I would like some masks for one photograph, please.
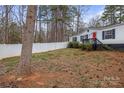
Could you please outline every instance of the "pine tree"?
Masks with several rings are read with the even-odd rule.
[[[22,48],[20,62],[18,66],[18,73],[21,74],[30,74],[31,72],[31,66],[30,68],[31,64],[32,50],[33,35],[34,31],[35,24],[35,20],[36,16],[37,6],[32,5],[28,6],[26,21],[26,25],[24,30],[24,34],[22,38],[24,39],[22,43]]]

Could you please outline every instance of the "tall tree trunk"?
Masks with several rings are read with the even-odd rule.
[[[61,36],[62,34],[61,42],[65,41],[64,40],[64,26],[63,28],[64,23],[62,21],[61,30]]]
[[[48,42],[48,23],[49,25],[48,18],[48,11],[46,11],[47,19],[47,26],[46,37],[46,42]]]
[[[53,19],[50,24],[51,25],[50,38],[50,42],[55,42],[56,38],[56,26],[57,28],[56,23],[56,16],[55,18],[56,12],[54,11],[52,11],[52,17],[54,17],[54,21]]]
[[[34,34],[33,36],[34,33],[35,21],[36,16],[37,6],[31,5],[29,6],[28,7],[26,21],[26,25],[24,29],[24,34],[22,38],[24,39],[22,43],[22,49],[21,53],[20,62],[18,66],[18,73],[21,74],[30,74],[31,72],[31,66],[30,68],[31,64],[32,50],[32,46],[33,38]]]
[[[79,25],[80,13],[80,6],[78,6],[77,15],[77,33],[79,33]]]
[[[46,38],[46,43],[48,43],[48,31],[49,33],[48,28],[48,21],[47,22],[47,27]],[[47,21],[48,19],[48,18],[47,16]]]
[[[22,5],[20,6],[19,7],[19,12],[20,24],[19,22],[20,26],[20,32],[21,44],[22,42],[22,37],[24,36],[22,36],[24,32],[24,25],[25,27],[24,20],[24,12],[23,14],[24,10],[24,7],[26,6]]]
[[[1,43],[4,44],[5,42],[5,27],[6,26],[2,25],[1,32],[1,39],[2,39]],[[2,16],[1,14],[2,18],[4,18],[4,11],[2,11]],[[4,23],[4,19],[2,19],[1,18],[1,22]]]
[[[122,6],[120,6],[120,16],[119,20],[120,19],[119,21],[121,24],[122,20]]]
[[[8,17],[9,12],[8,14],[9,10],[8,12],[9,8],[8,10],[9,6],[7,5],[5,5],[5,40],[4,38],[5,41],[3,42],[8,43],[8,32],[9,34],[8,29],[8,21],[9,17],[8,19],[9,15]]]
[[[40,44],[42,41],[42,26],[41,21],[42,23],[41,19],[42,17],[41,13],[42,11],[40,5],[39,8],[39,13],[38,11],[39,15],[38,13],[39,17],[38,15],[39,19],[39,36],[38,36]]]
[[[37,43],[39,42],[39,35],[37,27],[37,23],[38,24],[36,20],[35,25],[35,35],[34,42]]]

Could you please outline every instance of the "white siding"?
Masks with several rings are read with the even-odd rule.
[[[69,41],[72,42],[72,38],[74,37],[69,37]]]
[[[22,45],[20,44],[0,44],[0,59],[10,57],[19,56],[21,53],[21,49]],[[58,42],[56,43],[34,43],[33,46],[32,52],[35,53],[48,51],[53,50],[65,48],[67,47],[67,43],[69,42]]]
[[[107,44],[124,44],[124,26],[120,26],[111,28],[107,29],[95,31],[97,32],[97,39],[99,39],[102,43]],[[102,33],[103,31],[112,30],[110,29],[115,29],[115,39],[106,39],[102,40]]]
[[[77,37],[77,41],[81,42],[80,41],[80,35],[77,35],[70,37],[69,41],[73,42],[71,41],[73,41],[73,37]]]
[[[112,27],[100,30],[91,30],[90,28],[89,32],[85,31],[84,33],[77,35],[77,36],[79,39],[76,39],[80,42],[80,37],[81,35],[85,36],[84,35],[88,34],[88,38],[92,38],[92,33],[95,32],[96,32],[96,36],[98,40],[99,39],[102,43],[107,44],[124,44],[124,25],[119,25],[121,26]],[[103,31],[112,30],[110,29],[115,29],[115,39],[106,39],[102,40],[102,33]],[[72,37],[71,36],[70,41],[72,41]]]
[[[77,41],[81,42],[80,41],[80,35],[77,36]]]

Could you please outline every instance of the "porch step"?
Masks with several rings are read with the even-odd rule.
[[[98,41],[96,42],[100,44],[96,44],[101,48],[103,48],[107,50],[112,50],[110,51],[114,50],[115,50],[115,49],[106,44],[103,44],[100,40],[96,39]]]

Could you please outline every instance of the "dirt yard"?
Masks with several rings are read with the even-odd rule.
[[[76,87],[74,88],[82,87],[80,88],[89,87],[124,87],[124,52],[106,51],[82,51],[79,49],[62,49],[54,51],[48,52],[43,53],[33,54],[32,61],[32,74],[27,76],[18,76],[15,74],[16,72],[17,63],[19,62],[19,57],[16,57],[4,59],[0,61],[0,87],[34,87],[32,88],[39,87],[46,87],[58,88]]]

